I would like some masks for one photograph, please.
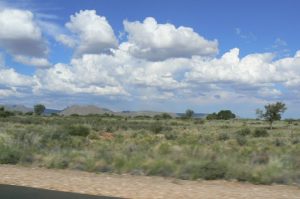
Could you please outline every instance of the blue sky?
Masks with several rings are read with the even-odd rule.
[[[74,104],[92,104],[117,110],[149,110],[179,112],[191,108],[198,112],[213,112],[222,109],[230,109],[242,117],[255,117],[255,109],[272,102],[283,101],[288,107],[285,117],[299,117],[300,77],[300,51],[299,42],[300,28],[298,24],[300,3],[296,0],[242,1],[235,0],[223,1],[210,0],[204,1],[189,0],[181,1],[141,1],[133,0],[125,1],[107,0],[91,1],[81,0],[69,1],[65,0],[37,1],[32,0],[9,1],[1,0],[0,8],[0,103],[13,103],[31,106],[36,103],[42,103],[51,108],[62,108]]]

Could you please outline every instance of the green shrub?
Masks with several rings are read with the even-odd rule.
[[[170,114],[166,113],[163,113],[159,115],[155,115],[153,118],[158,120],[161,119],[172,119],[172,116]]]
[[[260,128],[256,128],[253,133],[253,136],[256,137],[267,137],[269,135],[266,129]]]
[[[246,136],[251,134],[251,130],[248,128],[244,128],[239,130],[235,133],[238,135],[242,136]]]
[[[87,127],[82,125],[70,125],[72,126],[67,126],[66,125],[65,130],[69,135],[76,136],[80,136],[85,137],[89,135],[90,131],[91,130]]]
[[[65,158],[62,154],[61,156],[56,156],[58,157],[53,158],[47,166],[49,168],[54,168],[63,169],[68,168],[70,161],[66,159],[69,156],[65,156]]]
[[[146,174],[149,175],[169,176],[173,176],[173,175],[176,169],[176,164],[173,163],[167,160],[157,160],[153,161],[144,167],[146,167]]]
[[[29,116],[33,115],[33,112],[31,110],[30,112],[26,112],[25,115]]]
[[[17,149],[9,147],[4,146],[0,146],[0,164],[17,164],[19,161],[21,157],[21,152]],[[13,147],[15,147],[14,145]]]
[[[194,124],[205,124],[205,120],[203,119],[195,119]]]
[[[269,162],[269,158],[270,159],[268,154],[264,152],[259,152],[261,153],[255,153],[252,155],[251,162],[253,164],[267,164]]]
[[[223,179],[225,177],[226,173],[226,165],[219,162],[212,161],[207,163],[206,163],[201,166],[200,171],[201,174],[203,179],[210,180]]]
[[[241,135],[237,135],[236,138],[237,143],[241,146],[243,146],[247,144],[247,138],[245,136]]]
[[[282,183],[287,184],[289,183],[289,179],[291,179],[290,174],[286,173],[286,171],[282,171],[281,168],[281,166],[276,164],[271,163],[271,164],[266,165],[262,166],[256,168],[251,171],[251,175],[249,179],[247,180],[255,184],[271,184],[275,182],[276,183]]]
[[[0,107],[0,117],[6,118],[7,117],[16,115],[15,114],[15,113],[8,111],[5,110],[4,107]]]
[[[286,145],[285,140],[278,138],[276,138],[273,143],[274,143],[275,146],[280,147],[285,146]]]
[[[177,133],[171,131],[167,131],[169,132],[164,133],[165,138],[168,140],[176,140],[178,136]]]
[[[153,123],[150,128],[150,131],[154,133],[154,134],[158,134],[162,132],[163,131],[163,127],[161,123],[155,122],[157,123]]]
[[[300,143],[300,138],[299,137],[295,137],[291,139],[291,143],[295,145]]]
[[[251,169],[250,165],[246,164],[248,165],[238,164],[234,164],[236,165],[230,165],[230,166],[226,175],[226,179],[237,179],[237,180],[242,182],[249,181],[250,178],[251,180]]]
[[[201,178],[207,180],[212,180],[221,179],[225,178],[227,170],[227,164],[224,163],[219,161],[211,161],[207,162],[191,162],[182,167],[180,171],[179,177],[183,179],[197,179]]]
[[[229,137],[228,133],[220,133],[218,136],[218,140],[226,141],[226,140],[230,139],[230,135]]]

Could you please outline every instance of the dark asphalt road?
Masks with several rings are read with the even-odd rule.
[[[121,199],[116,197],[96,196],[90,195],[71,193],[67,192],[55,191],[25,187],[19,186],[8,185],[4,185],[0,184],[0,199]]]

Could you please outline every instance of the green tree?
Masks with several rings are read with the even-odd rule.
[[[191,119],[193,116],[194,115],[194,111],[190,109],[187,109],[185,113],[185,117],[188,119]]]
[[[256,109],[256,113],[257,119],[259,119],[263,118],[263,111],[260,109]]]
[[[273,104],[268,104],[264,106],[265,110],[265,112],[260,111],[256,111],[262,113],[262,118],[263,118],[270,123],[270,129],[272,129],[273,122],[279,120],[281,120],[281,114],[283,114],[287,108],[285,104],[281,102],[277,102]]]
[[[223,120],[227,120],[236,118],[236,115],[229,110],[222,110],[218,112],[217,117],[218,119]]]
[[[14,114],[13,112],[7,111],[6,111],[4,107],[0,107],[0,117],[7,117],[15,115]]]
[[[43,112],[44,114],[44,112],[46,108],[43,104],[36,104],[34,107],[34,113],[37,115],[41,115]]]
[[[214,113],[207,115],[206,119],[209,120],[227,120],[236,118],[236,115],[229,110],[222,110],[217,113]]]
[[[207,120],[214,120],[218,119],[218,117],[216,113],[215,112],[211,114],[208,114],[206,117]]]

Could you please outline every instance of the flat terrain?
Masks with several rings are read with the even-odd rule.
[[[17,115],[0,119],[0,164],[20,165],[52,169],[66,169],[100,173],[130,174],[135,175],[171,177],[180,180],[233,180],[268,185],[273,184],[300,185],[300,120],[287,121],[277,121],[273,126],[273,130],[269,129],[269,125],[266,121],[237,119],[233,120],[213,120],[153,117],[135,117],[129,118],[118,116],[97,115],[79,116],[37,116]]]
[[[231,182],[221,180],[207,181],[195,181],[181,180],[170,178],[142,176],[107,174],[99,174],[70,170],[62,170],[38,168],[32,168],[7,165],[0,165],[0,184],[4,184],[24,186],[47,189],[96,195],[100,195],[130,198],[200,198],[213,199],[217,198],[232,199],[240,198],[247,199],[269,198],[276,199],[300,199],[300,187],[281,185],[255,185],[247,183]]]

